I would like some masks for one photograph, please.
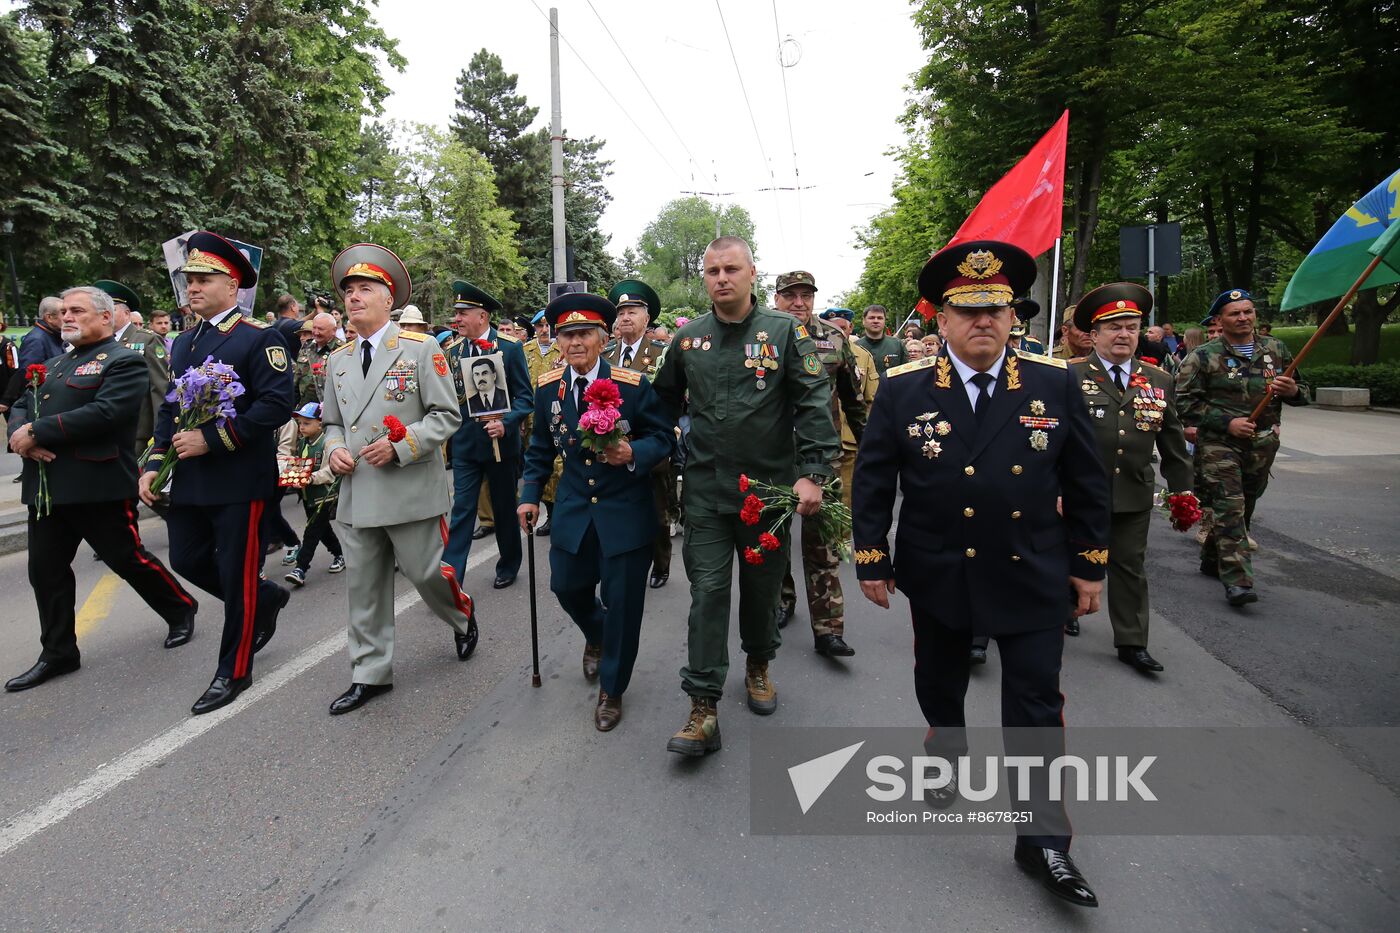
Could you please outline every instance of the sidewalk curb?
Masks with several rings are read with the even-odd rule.
[[[27,516],[22,516],[17,519],[0,524],[0,556],[6,556],[27,550]],[[156,515],[150,508],[143,504],[139,508],[139,518],[143,519]]]

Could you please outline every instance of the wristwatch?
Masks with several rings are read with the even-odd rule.
[[[829,478],[820,474],[808,473],[802,475],[801,478],[807,479],[821,486],[825,485]]]

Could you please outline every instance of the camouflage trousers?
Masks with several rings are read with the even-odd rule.
[[[653,550],[653,570],[668,573],[672,557],[671,522],[677,520],[678,502],[675,476],[670,459],[663,460],[652,472],[650,479],[659,527]]]
[[[799,517],[793,520],[801,522],[801,552],[808,609],[814,636],[844,635],[844,597],[839,574],[841,560],[838,550],[823,543],[816,522],[808,522]],[[790,556],[781,589],[781,605],[790,611],[795,610],[797,597]]]
[[[1202,563],[1217,563],[1221,582],[1228,586],[1253,586],[1253,574],[1248,532],[1256,504],[1268,485],[1270,470],[1279,447],[1278,436],[1270,433],[1252,440],[1231,442],[1209,441],[1199,444],[1202,486],[1213,517],[1212,527],[1201,548]]]

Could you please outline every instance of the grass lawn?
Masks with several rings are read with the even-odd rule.
[[[1341,336],[1329,336],[1320,341],[1309,354],[1305,365],[1321,365],[1326,364],[1349,365],[1353,335],[1349,333]],[[1400,324],[1386,324],[1382,329],[1379,362],[1389,362],[1400,361]],[[1296,354],[1316,330],[1313,325],[1278,327],[1273,327],[1273,336],[1282,340]]]

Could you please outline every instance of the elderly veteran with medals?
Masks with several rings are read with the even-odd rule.
[[[661,302],[655,291],[643,282],[628,279],[618,283],[610,291],[608,298],[616,306],[617,314],[614,327],[617,338],[605,348],[604,357],[611,366],[630,370],[653,377],[667,348],[664,342],[649,337],[648,332],[661,313]],[[678,516],[679,506],[675,473],[668,455],[650,474],[659,530],[655,540],[649,587],[659,588],[668,582],[672,555],[671,524]]]
[[[151,451],[139,483],[140,498],[153,506],[163,493],[152,484],[166,457],[180,458],[172,474],[167,521],[172,570],[224,602],[224,625],[215,677],[191,710],[198,716],[230,703],[251,684],[252,657],[275,633],[278,615],[289,599],[288,590],[260,578],[264,554],[263,519],[269,504],[278,502],[277,434],[291,417],[294,388],[287,345],[275,329],[242,314],[237,303],[238,290],[255,286],[258,274],[236,245],[214,233],[201,231],[190,236],[182,272],[186,277],[189,306],[200,322],[179,334],[170,353],[171,370],[178,376],[211,360],[231,367],[244,390],[235,400],[236,415],[221,425],[216,419],[196,428],[176,430],[177,401],[164,401],[157,419]]]
[[[472,601],[460,588],[457,575],[443,557],[449,496],[441,448],[461,422],[446,355],[434,340],[422,334],[400,330],[389,314],[409,301],[412,283],[397,255],[375,244],[356,244],[341,252],[332,263],[332,276],[358,337],[329,358],[323,413],[326,457],[333,472],[342,477],[337,516],[350,574],[348,634],[353,684],[329,706],[332,716],[351,711],[393,687],[395,563],[418,591],[427,607],[453,629],[458,659],[468,659],[477,644],[478,632]]]
[[[461,423],[452,439],[453,500],[445,558],[461,579],[471,549],[482,482],[487,482],[493,514],[500,518],[493,527],[499,551],[493,587],[499,589],[512,585],[518,574],[523,554],[519,527],[506,519],[516,510],[516,490],[520,457],[520,429],[532,406],[529,370],[520,341],[490,326],[490,315],[503,309],[495,297],[468,282],[459,280],[453,282],[454,310],[452,324],[458,335],[443,344],[460,407]],[[473,417],[477,387],[466,380],[473,372],[472,359],[499,354],[505,371],[505,387],[493,384],[492,390],[509,396],[509,409],[480,418]],[[484,371],[476,370],[475,374],[485,379]],[[463,373],[464,360],[469,373]]]
[[[601,681],[594,718],[598,731],[611,731],[622,716],[621,698],[628,685],[637,653],[654,536],[658,533],[650,474],[656,465],[667,461],[673,447],[673,428],[648,380],[639,373],[611,365],[600,357],[616,312],[610,301],[590,294],[568,293],[552,301],[546,310],[567,365],[544,372],[537,381],[532,438],[527,454],[519,517],[527,532],[538,516],[541,496],[558,456],[564,463],[556,493],[550,551],[551,586],[564,610],[584,634],[583,672],[586,679]],[[590,409],[608,404],[604,397],[615,400],[621,439],[597,451],[582,442],[589,432],[579,421]]]
[[[939,306],[938,323],[947,343],[939,355],[889,369],[874,402],[854,469],[853,530],[857,575],[865,597],[885,609],[896,586],[909,598],[915,638],[915,692],[929,727],[927,752],[954,760],[967,749],[964,701],[969,681],[971,639],[983,634],[996,640],[1002,663],[1002,722],[1004,727],[1040,727],[1005,732],[1007,754],[1045,754],[1045,748],[1064,748],[1060,677],[1066,591],[1073,592],[1079,615],[1097,610],[1108,556],[1109,490],[1079,385],[1064,363],[1007,349],[1014,295],[1024,294],[1036,277],[1034,261],[1021,248],[995,241],[971,241],[947,247],[929,260],[918,278],[921,296]],[[1062,804],[1050,802],[1046,769],[1032,767],[1028,805],[1037,818],[1020,829],[1014,858],[1056,895],[1081,906],[1097,906],[1096,897],[1068,855],[1071,834]],[[957,781],[926,792],[926,801],[935,808],[953,806],[958,800]],[[887,544],[897,489],[904,496],[894,551]]]
[[[112,298],[114,336],[118,344],[139,353],[145,362],[148,378],[148,388],[139,413],[135,443],[138,456],[144,453],[154,432],[154,424],[167,392],[171,376],[166,343],[154,333],[143,328],[133,320],[133,314],[140,312],[142,305],[138,295],[124,284],[109,280],[99,280],[93,284]]]
[[[1108,566],[1108,607],[1118,659],[1142,672],[1157,672],[1164,669],[1147,651],[1149,612],[1145,557],[1154,493],[1152,454],[1160,453],[1162,474],[1172,495],[1191,495],[1193,472],[1176,406],[1174,378],[1166,371],[1134,358],[1143,317],[1151,311],[1154,298],[1146,288],[1129,282],[1104,285],[1085,294],[1076,307],[1075,327],[1092,335],[1094,350],[1088,357],[1070,362],[1070,371],[1081,387],[1113,495]],[[1077,634],[1078,619],[1071,619],[1066,634]]]

